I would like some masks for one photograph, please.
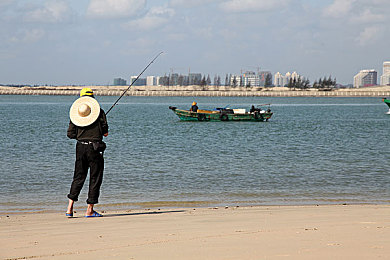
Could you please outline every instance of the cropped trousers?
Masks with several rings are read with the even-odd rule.
[[[93,149],[93,145],[77,142],[76,147],[76,159],[75,164],[74,175],[69,194],[68,193],[68,198],[74,201],[78,201],[78,198],[85,181],[88,174],[88,169],[90,169],[89,189],[87,201],[85,201],[89,204],[97,204],[100,193],[100,188],[103,180],[104,160],[103,155]]]

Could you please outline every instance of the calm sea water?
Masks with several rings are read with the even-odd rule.
[[[123,97],[119,103],[108,115],[110,134],[105,140],[108,146],[105,155],[105,171],[100,200],[99,209],[123,209],[157,207],[264,205],[287,205],[349,203],[390,203],[390,151],[389,140],[390,116],[385,114],[387,107],[379,98],[309,98],[177,97]],[[68,111],[76,96],[0,96],[0,163],[1,167],[0,190],[0,213],[32,211],[65,210],[67,202],[67,195],[72,180],[75,156],[75,141],[65,137],[69,120]],[[167,107],[171,105],[187,109],[195,99],[200,108],[211,109],[215,107],[248,108],[253,104],[271,103],[274,116],[269,122],[181,122]],[[106,111],[118,97],[96,97]],[[84,208],[88,186],[87,181],[77,206]]]

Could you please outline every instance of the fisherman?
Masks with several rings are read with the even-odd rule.
[[[191,112],[197,112],[198,111],[198,107],[196,102],[194,101],[192,104],[192,105],[190,109]]]
[[[90,88],[83,88],[80,93],[80,97],[72,105],[70,111],[70,120],[69,127],[67,131],[67,136],[71,139],[77,139],[76,150],[76,158],[73,181],[71,185],[70,192],[67,196],[69,200],[68,208],[66,214],[67,217],[73,217],[73,209],[74,203],[78,198],[88,173],[88,169],[90,169],[89,189],[87,203],[88,204],[85,217],[102,217],[103,215],[94,210],[94,205],[98,203],[99,194],[103,178],[104,162],[103,153],[106,146],[102,139],[108,135],[108,126],[105,112],[101,109],[99,104],[94,97],[93,92]]]

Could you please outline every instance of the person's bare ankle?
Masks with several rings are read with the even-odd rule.
[[[67,207],[67,212],[65,213],[69,214],[73,213],[73,207],[74,201],[73,200],[69,200],[68,209]]]
[[[93,206],[93,204],[88,204],[88,206],[86,212],[87,217],[88,216],[92,215],[94,211]]]

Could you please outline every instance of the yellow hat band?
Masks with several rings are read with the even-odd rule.
[[[89,88],[83,88],[80,92],[80,97],[83,96],[93,96],[93,91]]]

